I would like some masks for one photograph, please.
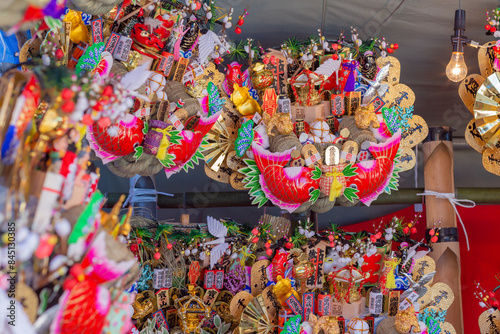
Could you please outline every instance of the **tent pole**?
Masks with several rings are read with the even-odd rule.
[[[446,321],[453,325],[457,333],[463,333],[463,319],[461,293],[460,268],[460,248],[458,239],[457,218],[454,208],[447,199],[439,199],[434,196],[425,196],[427,228],[442,227],[437,243],[433,246],[433,250],[429,255],[435,260],[437,271],[433,283],[442,282],[450,286],[454,294],[454,301],[447,312]],[[452,131],[449,127],[431,127],[423,145],[425,190],[443,193],[455,193],[454,181]]]

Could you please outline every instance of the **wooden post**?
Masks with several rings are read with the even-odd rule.
[[[184,226],[189,226],[190,222],[190,215],[188,214],[181,214],[181,224]]]
[[[450,286],[454,293],[455,298],[453,303],[447,311],[446,320],[453,325],[457,333],[463,333],[463,319],[461,293],[460,266],[460,250],[458,238],[457,219],[453,206],[447,199],[439,199],[434,196],[425,196],[427,228],[442,227],[438,241],[433,247],[433,251],[429,254],[436,262],[437,273],[434,278],[434,283],[443,282]],[[448,127],[430,127],[428,136],[423,145],[425,190],[442,193],[455,193],[452,136],[452,130]]]

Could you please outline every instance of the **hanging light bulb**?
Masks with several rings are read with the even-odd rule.
[[[449,80],[456,82],[461,82],[467,75],[467,67],[464,58],[463,52],[453,52],[449,63],[446,68],[446,74]]]
[[[459,9],[455,12],[454,32],[455,31],[454,35],[451,36],[451,40],[453,48],[451,59],[446,68],[446,74],[449,80],[455,82],[459,82],[463,80],[467,75],[467,67],[465,63],[464,56],[464,45],[469,42],[470,42],[464,34],[465,30],[465,16],[466,18],[465,10]]]

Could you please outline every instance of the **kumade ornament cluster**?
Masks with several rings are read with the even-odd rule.
[[[141,276],[131,289],[137,293],[134,305],[134,328],[143,333],[154,333],[167,330],[171,333],[282,333],[313,334],[322,330],[331,334],[384,333],[439,333],[443,330],[454,331],[450,323],[446,322],[446,311],[454,300],[452,289],[444,283],[432,284],[437,268],[433,259],[427,255],[440,234],[440,228],[429,229],[430,240],[426,243],[413,240],[417,231],[419,215],[409,223],[397,218],[373,225],[373,232],[347,232],[335,224],[322,232],[314,232],[312,223],[303,220],[293,231],[290,223],[286,218],[263,215],[255,228],[250,228],[229,219],[218,219],[209,216],[205,225],[159,223],[141,218],[132,218],[129,246],[143,268]]]
[[[6,3],[0,12],[1,35],[5,54],[1,61],[0,94],[0,208],[1,252],[0,301],[15,305],[16,326],[10,326],[8,317],[0,319],[0,333],[179,333],[191,334],[262,333],[382,333],[435,332],[436,328],[449,328],[444,315],[454,297],[449,287],[431,285],[435,264],[425,255],[440,232],[436,228],[429,243],[412,240],[416,221],[408,223],[396,220],[375,227],[373,232],[348,233],[335,226],[318,234],[309,221],[292,230],[287,219],[266,215],[249,229],[229,219],[207,218],[207,224],[185,226],[146,220],[123,208],[124,196],[108,211],[103,210],[107,198],[97,190],[100,174],[97,159],[114,174],[127,178],[165,173],[169,177],[203,163],[206,176],[248,192],[255,205],[263,206],[268,201],[287,212],[315,211],[324,213],[336,205],[371,204],[381,193],[397,191],[399,173],[415,167],[413,148],[427,136],[427,123],[413,112],[415,94],[400,81],[400,63],[393,55],[400,46],[378,37],[363,41],[354,27],[350,35],[328,36],[322,30],[304,40],[291,37],[275,48],[265,48],[252,38],[236,42],[229,37],[244,30],[253,10],[250,6],[241,12],[219,7],[215,1],[99,0],[56,0],[37,2],[21,0]],[[14,284],[7,280],[12,273],[17,277]],[[15,241],[15,256],[10,255]]]

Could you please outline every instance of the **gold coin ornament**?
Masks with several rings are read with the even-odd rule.
[[[408,121],[409,127],[402,133],[401,138],[401,144],[402,146],[411,148],[417,145],[421,142],[427,137],[429,130],[428,125],[422,117],[418,115],[413,115],[411,119]]]
[[[395,165],[400,168],[401,171],[406,171],[410,170],[415,167],[416,162],[416,158],[415,153],[413,149],[408,147],[402,147],[400,150],[399,155],[400,155],[398,159],[400,161]]]
[[[229,307],[231,314],[235,317],[235,321],[239,323],[241,315],[250,301],[255,297],[251,295],[251,294],[245,291],[240,291],[242,292],[237,293],[232,300]]]
[[[425,301],[423,301],[423,307],[433,307],[440,311],[446,310],[450,307],[453,302],[455,298],[454,294],[450,287],[444,283],[440,282],[433,285],[429,290],[426,295]]]
[[[494,333],[495,330],[500,332],[500,311],[497,309],[492,312],[490,311],[492,310],[486,310],[482,312],[478,319],[478,323],[480,330],[481,334],[489,334]]]
[[[486,148],[483,152],[482,159],[483,167],[489,172],[493,174],[498,175],[500,176],[500,150],[497,148]]]
[[[267,269],[271,263],[270,261],[266,260],[261,260],[254,263],[251,270],[251,284],[250,288],[253,296],[256,296],[262,293],[262,291],[266,288],[268,281],[267,273]]]
[[[403,84],[397,84],[391,88],[391,99],[392,99],[391,103],[392,107],[408,108],[414,105],[415,99],[415,94],[407,85]]]
[[[379,68],[382,68],[388,64],[390,64],[389,73],[385,81],[391,86],[398,84],[400,79],[401,67],[400,63],[398,59],[392,56],[389,56],[385,57],[378,57],[376,63]]]
[[[417,282],[424,276],[434,271],[436,271],[436,264],[434,260],[434,259],[427,255],[426,255],[415,261],[414,267],[412,271],[412,279],[416,282]],[[431,279],[427,284],[429,285],[433,283]]]
[[[482,46],[478,51],[478,60],[481,76],[485,78],[489,76],[495,72],[494,65],[494,61],[495,57],[493,47],[496,43],[496,41],[491,41],[482,45]]]
[[[470,146],[479,153],[481,154],[484,152],[486,144],[477,130],[476,124],[474,119],[472,119],[468,124],[465,133],[464,138],[465,136],[466,141],[469,145]]]
[[[31,322],[33,324],[37,317],[37,311],[39,303],[38,297],[35,291],[27,285],[25,283],[19,282],[16,286],[15,294],[16,298],[21,304],[26,314]]]
[[[480,87],[483,83],[485,79],[481,76],[477,74],[471,74],[463,80],[460,84],[458,91],[462,101],[471,113],[473,114],[474,106],[477,92]]]
[[[441,327],[441,333],[444,334],[455,334],[457,333],[455,329],[452,324],[448,322],[444,322],[440,327]]]
[[[483,167],[489,172],[496,175],[500,175],[499,151],[500,147],[500,123],[499,119],[500,101],[500,74],[496,71],[495,64],[497,57],[493,48],[497,44],[494,40],[481,46],[478,51],[478,61],[480,70],[480,74],[472,74],[466,77],[460,84],[458,91],[461,98],[465,106],[470,110],[474,117],[468,124],[465,133],[465,138],[467,142],[473,149],[482,154],[482,159]]]

